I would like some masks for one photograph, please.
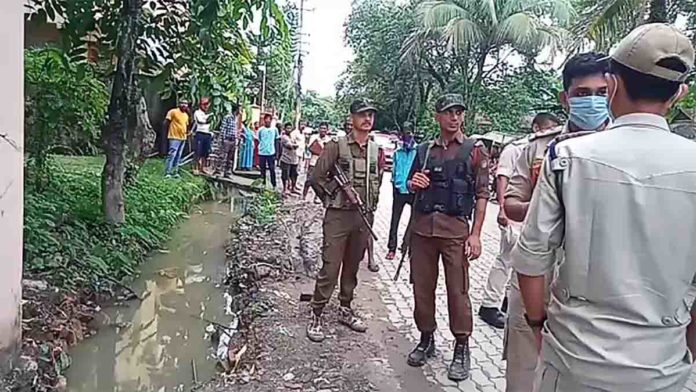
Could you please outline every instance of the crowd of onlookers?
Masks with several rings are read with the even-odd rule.
[[[179,168],[188,162],[193,161],[193,174],[229,178],[235,170],[243,172],[259,170],[265,187],[268,178],[273,189],[277,187],[276,166],[280,167],[283,193],[287,195],[301,195],[307,197],[310,187],[305,184],[304,189],[299,187],[297,181],[301,171],[309,172],[315,164],[329,138],[330,128],[328,122],[321,122],[316,130],[307,128],[306,122],[300,122],[296,128],[291,122],[282,123],[269,113],[262,113],[261,124],[255,122],[249,127],[238,105],[233,105],[214,128],[216,113],[212,112],[210,98],[202,97],[197,108],[191,115],[190,103],[186,100],[180,100],[178,106],[167,113],[164,124],[168,141],[168,152],[166,161],[165,174],[166,178],[175,178],[179,176]],[[188,156],[183,156],[184,151],[189,151]]]

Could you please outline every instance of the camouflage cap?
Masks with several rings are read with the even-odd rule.
[[[467,105],[465,105],[463,96],[460,94],[445,94],[439,98],[436,102],[435,107],[435,111],[439,113],[447,110],[454,107],[460,107],[465,110]]]
[[[364,112],[368,111],[372,111],[376,112],[377,110],[375,106],[367,99],[362,98],[354,100],[350,106],[350,113],[355,114]]]
[[[610,57],[615,61],[627,67],[639,72],[669,81],[684,82],[687,78],[694,65],[694,49],[690,41],[681,31],[670,25],[660,23],[644,24],[635,29],[621,41],[615,51]],[[661,66],[660,61],[673,57],[684,65],[686,71],[679,71]]]

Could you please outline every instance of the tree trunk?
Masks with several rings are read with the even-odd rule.
[[[144,97],[141,95],[138,101],[137,110],[137,123],[136,127],[129,129],[129,133],[127,139],[128,148],[126,153],[127,158],[125,178],[126,185],[132,184],[136,179],[140,169],[144,163],[147,157],[152,151],[154,147],[156,136],[155,132],[151,124],[148,116],[147,105]],[[130,131],[134,131],[131,135]]]
[[[137,107],[139,95],[137,80],[137,59],[136,48],[137,40],[140,34],[140,28],[143,0],[123,0],[122,18],[117,49],[118,61],[114,77],[110,103],[108,111],[108,122],[103,131],[103,137],[106,161],[102,175],[102,190],[103,208],[106,221],[112,224],[122,224],[125,220],[124,180],[127,160],[126,156],[128,148],[126,140],[127,135],[136,133],[134,129],[137,125]]]
[[[667,6],[667,0],[650,0],[648,23],[668,23]]]

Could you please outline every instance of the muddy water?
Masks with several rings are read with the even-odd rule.
[[[155,253],[141,268],[141,275],[131,286],[141,297],[143,301],[131,301],[122,306],[106,308],[96,336],[86,340],[71,351],[73,362],[67,374],[69,392],[150,392],[187,391],[194,383],[194,371],[198,382],[205,382],[215,374],[214,352],[209,341],[205,339],[205,329],[208,324],[203,318],[228,325],[231,317],[225,315],[223,292],[219,285],[225,270],[225,242],[238,208],[231,208],[230,203],[210,202],[202,205],[174,231],[166,249]]]

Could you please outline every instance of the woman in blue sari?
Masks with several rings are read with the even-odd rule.
[[[254,133],[250,130],[244,121],[243,128],[242,139],[240,143],[240,170],[250,171],[253,165],[254,151]]]

